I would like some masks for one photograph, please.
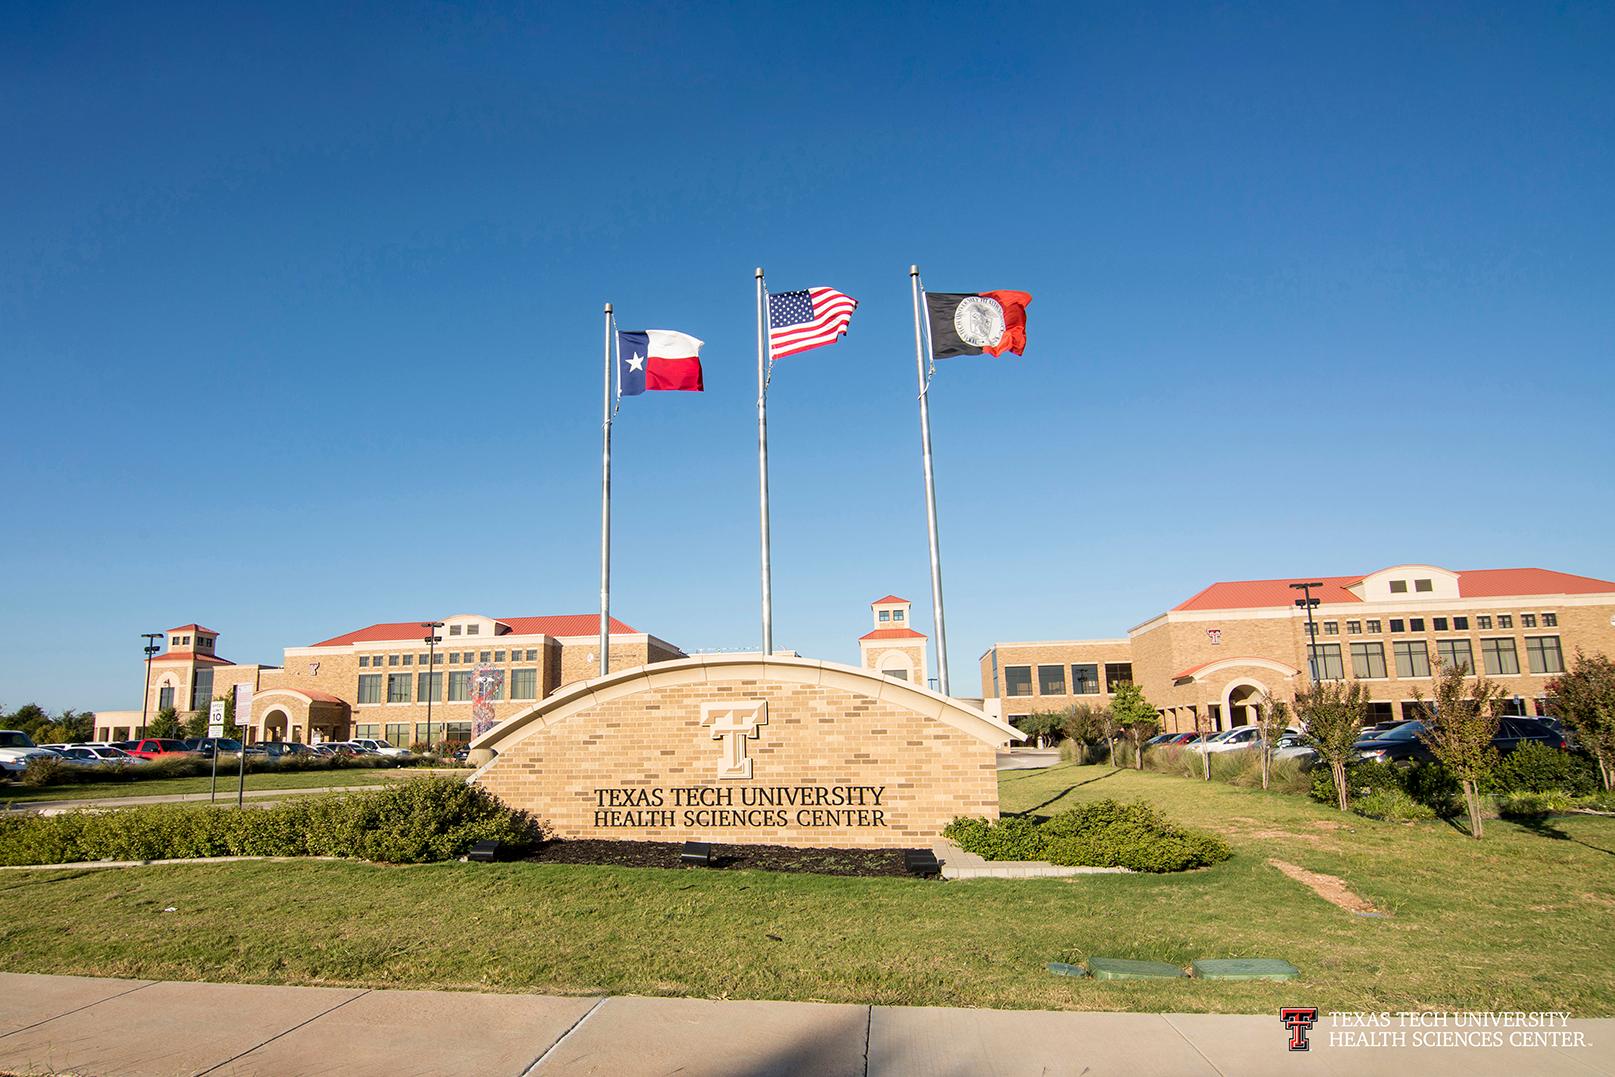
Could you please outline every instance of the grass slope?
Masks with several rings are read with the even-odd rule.
[[[16,784],[0,787],[0,802],[26,802],[138,797],[181,794],[208,793],[211,779],[207,776],[59,785],[32,787]],[[246,777],[246,790],[302,789],[375,785],[423,773],[406,769],[342,769],[301,771],[278,773],[249,773]],[[237,773],[233,768],[226,772],[222,765],[218,778],[219,799],[233,799],[237,789]]]
[[[1028,1008],[1270,1013],[1282,1004],[1361,1010],[1414,1008],[1569,1009],[1581,1016],[1614,1015],[1615,821],[1588,817],[1559,819],[1539,831],[1495,821],[1480,844],[1439,823],[1404,826],[1345,816],[1304,800],[1156,774],[1068,766],[1001,776],[1004,809],[1046,812],[1089,797],[1149,798],[1178,822],[1222,832],[1235,847],[1234,859],[1203,871],[1167,876],[1091,876],[1068,880],[982,880],[965,883],[531,864],[442,864],[402,868],[353,863],[250,863],[222,866],[0,873],[0,952],[9,971],[278,983],[465,988],[562,993],[598,992]],[[1300,984],[1093,982],[1052,977],[1043,964],[1097,955],[1188,961],[1197,957],[1274,956],[1292,959],[1304,972]],[[1265,863],[1270,856],[1338,876],[1393,916],[1380,920],[1349,916]]]

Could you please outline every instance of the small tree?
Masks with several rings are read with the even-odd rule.
[[[1290,718],[1290,707],[1284,700],[1274,698],[1264,693],[1257,701],[1257,718],[1261,771],[1261,787],[1266,791],[1270,786],[1273,755],[1277,741],[1284,731]],[[1209,764],[1209,753],[1201,753],[1206,755]]]
[[[1578,648],[1572,668],[1548,684],[1549,710],[1575,732],[1579,743],[1597,761],[1604,790],[1615,790],[1615,664],[1602,654],[1587,657]]]
[[[182,725],[184,736],[188,738],[204,738],[207,734],[208,714],[202,710],[189,712],[184,720]]]
[[[1196,707],[1193,714],[1194,718],[1195,731],[1199,740],[1192,743],[1201,743],[1213,731],[1209,709],[1204,709]],[[1202,764],[1203,780],[1209,782],[1211,778],[1210,769],[1210,753],[1204,750],[1195,753],[1200,757]]]
[[[1136,769],[1142,769],[1142,743],[1159,730],[1159,716],[1154,706],[1148,702],[1140,688],[1135,684],[1128,682],[1118,686],[1112,694],[1111,709],[1117,728],[1124,732],[1133,743]]]
[[[1503,694],[1503,687],[1481,677],[1468,684],[1467,667],[1443,663],[1433,682],[1433,708],[1424,719],[1420,739],[1460,782],[1468,811],[1471,837],[1478,839],[1484,835],[1480,808],[1479,785],[1496,765],[1497,754],[1492,745],[1499,723],[1498,704]],[[1414,698],[1422,703],[1423,697],[1415,689]]]
[[[1108,707],[1097,713],[1098,731],[1106,744],[1110,762],[1113,767],[1119,766],[1115,750],[1115,743],[1121,732],[1121,726],[1116,710],[1112,707]]]
[[[172,707],[165,707],[159,711],[149,724],[147,728],[146,736],[156,738],[172,738],[179,737],[182,732],[182,725],[176,709]]]
[[[1297,694],[1294,711],[1304,726],[1306,742],[1317,752],[1319,758],[1330,766],[1335,785],[1339,810],[1347,811],[1349,793],[1346,778],[1346,767],[1358,755],[1354,746],[1368,717],[1371,702],[1367,688],[1359,681],[1324,681],[1315,683],[1311,689]]]
[[[1063,715],[1058,712],[1045,711],[1032,713],[1021,719],[1018,724],[1019,729],[1033,739],[1033,747],[1045,747],[1049,741],[1061,727],[1063,723]]]

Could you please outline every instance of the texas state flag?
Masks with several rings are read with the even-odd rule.
[[[619,331],[619,392],[621,396],[638,395],[648,390],[703,391],[702,371],[698,353],[704,341],[680,332],[656,329],[639,331]]]

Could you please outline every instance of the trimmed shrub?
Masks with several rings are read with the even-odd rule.
[[[1503,756],[1483,786],[1483,791],[1496,793],[1561,791],[1574,795],[1588,795],[1598,789],[1599,781],[1595,765],[1585,756],[1532,742],[1520,746],[1510,754]]]
[[[0,864],[19,865],[103,860],[145,860],[234,855],[285,856],[323,855],[403,863],[445,860],[464,854],[478,840],[495,839],[517,847],[533,844],[543,837],[537,823],[524,813],[509,809],[484,789],[447,777],[430,777],[354,794],[333,794],[289,800],[261,810],[167,804],[108,811],[88,810],[52,816],[20,815],[0,817]]]
[[[1393,822],[1408,822],[1436,818],[1436,812],[1431,807],[1416,800],[1400,788],[1375,790],[1352,801],[1351,810],[1366,817]]]
[[[1064,866],[1120,866],[1143,872],[1174,872],[1221,862],[1233,854],[1226,842],[1214,835],[1179,828],[1147,804],[1100,800],[1077,806],[1041,822],[1017,815],[994,822],[979,818],[958,818],[946,827],[943,834],[964,849],[990,860],[1042,860]]]

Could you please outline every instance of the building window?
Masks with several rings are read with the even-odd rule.
[[[1476,619],[1478,629],[1483,630],[1490,630],[1493,626],[1491,615],[1478,615]]]
[[[470,693],[471,671],[451,671],[449,675],[448,688],[448,702],[463,702],[470,700]]]
[[[1377,634],[1382,632],[1382,625],[1380,620],[1376,619],[1369,619],[1366,623],[1368,632],[1372,634]]]
[[[1369,703],[1368,720],[1367,724],[1374,724],[1393,721],[1394,717],[1393,703],[1386,701],[1373,701]]]
[[[1564,667],[1559,637],[1555,636],[1526,637],[1526,645],[1529,671],[1534,674],[1554,674],[1564,672]]]
[[[410,726],[406,723],[386,723],[385,728],[385,739],[395,747],[406,747],[410,746],[409,734]]]
[[[1377,641],[1372,642],[1355,642],[1351,644],[1351,651],[1354,677],[1362,679],[1384,679],[1387,675],[1383,644]]]
[[[537,661],[538,653],[536,649],[528,649],[525,653],[525,661]]]
[[[369,666],[369,657],[361,655],[358,659],[358,665],[361,669]]]
[[[1429,593],[1433,591],[1433,584],[1431,579],[1418,579],[1414,581],[1415,585],[1415,592],[1424,593]]]
[[[403,654],[401,660],[403,666],[412,666],[414,657],[413,654]]]
[[[1360,634],[1362,631],[1362,622],[1357,620],[1347,620],[1347,634]]]
[[[387,675],[387,703],[410,703],[410,674],[397,673]]]
[[[1471,643],[1466,639],[1445,639],[1436,641],[1438,665],[1461,669],[1471,672],[1475,669]]]
[[[1391,619],[1389,623],[1391,633],[1401,633],[1405,631],[1405,623],[1403,619]]]
[[[892,613],[892,620],[895,622],[900,622],[904,620],[904,611],[900,610],[894,610]]]
[[[1481,640],[1482,654],[1486,674],[1494,676],[1507,675],[1516,675],[1520,672],[1514,639],[1508,638],[1495,638]]]
[[[396,667],[399,663],[399,655],[395,653],[387,656],[387,664],[391,667]]]
[[[370,739],[378,739],[381,733],[381,729],[379,723],[360,723],[355,725],[355,736],[359,738]]]
[[[1133,679],[1132,667],[1130,663],[1105,663],[1105,676],[1107,692],[1112,693],[1123,683],[1132,683]]]
[[[1303,622],[1303,631],[1310,637],[1316,636],[1317,632],[1317,626],[1311,621]]]
[[[458,636],[462,634],[462,626],[458,624],[449,625],[449,636]]]
[[[1524,613],[1520,616],[1521,628],[1535,628],[1537,625],[1537,619],[1535,614],[1531,613]]]
[[[1063,665],[1038,665],[1038,672],[1039,694],[1046,695],[1065,695],[1065,673]]]
[[[1432,619],[1432,626],[1434,631],[1441,632],[1448,631],[1448,618],[1444,617],[1437,617]]]
[[[1513,619],[1512,615],[1503,614],[1497,616],[1497,627],[1500,629],[1513,629]]]
[[[1397,641],[1393,644],[1397,676],[1403,678],[1424,678],[1430,676],[1430,669],[1428,651],[1425,642],[1421,640]]]
[[[471,722],[450,722],[444,724],[444,740],[448,743],[454,745],[463,745],[468,744],[471,738]]]
[[[379,704],[381,700],[381,674],[362,674],[358,678],[357,702],[362,705]]]
[[[1006,666],[1004,670],[1005,680],[1005,693],[1007,697],[1028,696],[1032,695],[1031,666]]]
[[[480,625],[472,624],[465,625],[465,635],[477,635],[480,631]]]
[[[1514,696],[1500,699],[1498,713],[1505,716],[1517,716],[1522,717],[1527,716],[1523,697]]]
[[[1071,668],[1073,695],[1087,695],[1100,694],[1098,668],[1096,664],[1074,664]]]
[[[1344,676],[1340,645],[1336,643],[1309,645],[1310,658],[1314,665],[1317,678],[1325,680],[1341,680]]]
[[[1389,589],[1391,593],[1398,594],[1403,594],[1407,593],[1407,582],[1404,580],[1393,580],[1389,582]]]
[[[1469,619],[1464,616],[1453,617],[1453,629],[1459,631],[1467,631],[1469,628]]]
[[[890,611],[886,610],[880,610],[878,616],[878,620],[881,622],[889,622],[891,618],[890,615]]]
[[[494,663],[504,663],[506,659],[506,655],[504,651],[494,651]]]
[[[422,672],[417,675],[417,701],[424,701],[429,699],[435,702],[442,701],[442,672]]]
[[[1548,612],[1541,615],[1541,622],[1543,627],[1557,627],[1557,617],[1556,613]]]
[[[1426,703],[1414,700],[1406,700],[1401,703],[1404,721],[1421,720],[1427,719],[1430,715],[1430,710]]]
[[[1323,632],[1327,635],[1338,635],[1338,622],[1334,621],[1325,621],[1323,624]]]
[[[195,673],[195,677],[192,687],[191,705],[190,709],[194,711],[208,711],[212,697],[213,677],[213,669],[198,669]]]
[[[159,687],[158,707],[158,711],[174,708],[175,689],[172,685]]]
[[[1409,620],[1409,631],[1414,632],[1421,632],[1425,631],[1425,620],[1422,618],[1413,618]]]
[[[491,651],[481,651],[479,657],[479,661],[484,664],[490,663],[491,658]]]
[[[537,698],[537,670],[533,668],[521,668],[511,670],[510,680],[511,698],[518,700],[529,700]]]

